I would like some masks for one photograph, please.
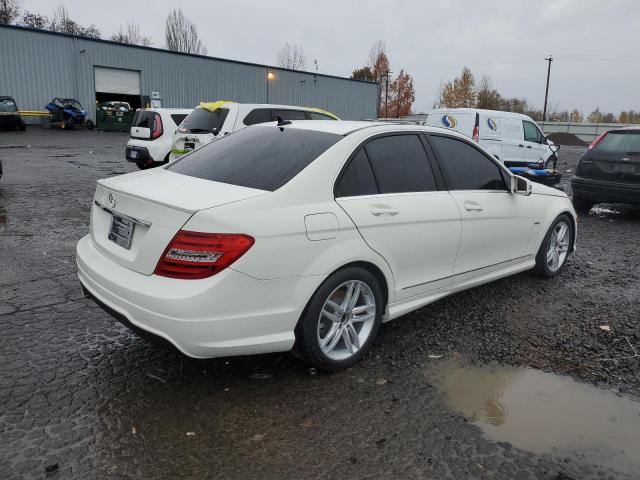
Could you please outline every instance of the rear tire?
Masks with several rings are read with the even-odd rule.
[[[572,200],[573,206],[577,213],[584,214],[588,214],[592,207],[594,206],[595,202],[584,198],[574,194]]]
[[[88,121],[87,119],[85,123],[87,130],[93,130],[94,126],[94,125],[93,121],[89,119]]]
[[[535,269],[538,274],[546,278],[551,278],[559,274],[566,264],[574,236],[572,219],[566,214],[560,214],[552,224],[548,231],[536,256],[536,264]]]
[[[380,326],[384,308],[383,294],[379,283],[373,274],[361,267],[348,267],[336,272],[326,279],[313,295],[299,320],[295,333],[296,339],[294,354],[311,365],[325,371],[335,371],[347,368],[357,363],[370,348]]]
[[[24,132],[26,130],[26,126],[25,122],[21,119],[18,124],[18,130]]]

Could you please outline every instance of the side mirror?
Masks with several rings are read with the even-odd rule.
[[[213,135],[216,136],[220,133],[218,128],[213,128],[212,131]]]
[[[533,187],[532,188],[532,183],[528,180],[522,177],[515,175],[511,176],[511,192],[514,194],[524,195],[527,196],[531,195]]]

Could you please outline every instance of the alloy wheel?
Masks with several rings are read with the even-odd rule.
[[[550,237],[546,257],[547,266],[551,272],[557,272],[561,267],[563,265],[568,253],[570,238],[570,229],[568,224],[561,220],[555,227]]]
[[[324,355],[332,360],[341,361],[349,358],[357,353],[365,344],[371,334],[376,318],[376,300],[372,290],[365,282],[358,280],[350,280],[339,285],[329,296],[323,306],[319,316],[317,330],[317,340]]]

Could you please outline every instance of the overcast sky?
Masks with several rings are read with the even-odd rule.
[[[553,53],[549,106],[562,110],[576,107],[586,113],[599,106],[602,111],[640,110],[640,0],[386,0],[272,0],[268,1],[224,0],[163,0],[145,1],[123,0],[63,0],[73,19],[84,24],[95,23],[106,38],[129,20],[137,22],[156,47],[165,48],[164,23],[167,13],[178,5],[196,25],[209,55],[266,64],[276,64],[277,52],[285,42],[301,44],[307,56],[309,70],[317,57],[320,72],[348,77],[353,69],[365,63],[371,46],[380,39],[385,41],[393,72],[404,69],[413,75],[416,93],[413,111],[428,111],[437,97],[441,82],[451,79],[467,64],[479,80],[483,73],[489,75],[502,95],[524,97],[534,106],[542,108],[546,76],[546,56]],[[24,0],[25,9],[51,16],[58,3],[54,0]]]

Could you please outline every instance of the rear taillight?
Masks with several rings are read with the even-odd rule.
[[[153,129],[151,137],[153,139],[159,138],[163,133],[163,124],[160,116],[157,112],[154,115]]]
[[[167,277],[183,279],[200,279],[212,276],[228,267],[249,250],[255,241],[253,237],[241,234],[231,234],[201,233],[181,230],[176,235],[165,250],[156,267],[154,274]]]
[[[609,132],[605,132],[605,133],[600,134],[588,147],[589,150],[593,150],[604,138],[607,134]]]

